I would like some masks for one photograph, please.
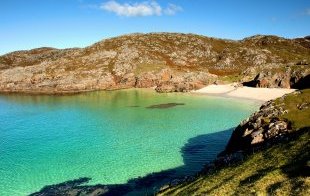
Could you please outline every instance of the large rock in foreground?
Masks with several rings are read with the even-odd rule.
[[[252,150],[258,147],[269,145],[282,139],[291,133],[297,131],[303,127],[310,127],[310,103],[309,99],[310,95],[310,89],[291,93],[275,100],[268,101],[260,107],[260,110],[254,113],[247,119],[241,122],[233,132],[228,144],[223,154],[234,153],[238,151],[247,151]]]

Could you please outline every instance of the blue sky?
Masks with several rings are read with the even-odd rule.
[[[105,38],[136,32],[179,32],[200,34],[208,36],[233,39],[238,39],[257,34],[272,34],[288,38],[303,37],[310,34],[310,0],[192,0],[86,0],[0,0],[0,55],[16,50],[28,49],[45,46],[60,48],[75,47],[84,47]]]

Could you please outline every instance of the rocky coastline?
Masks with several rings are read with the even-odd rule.
[[[292,88],[306,88],[309,84],[310,38],[287,39],[279,37],[257,35],[237,41],[212,38],[200,35],[173,33],[150,33],[148,34],[131,34],[103,40],[85,48],[58,49],[45,47],[24,51],[17,51],[0,56],[0,92],[36,93],[45,94],[64,94],[100,90],[112,90],[128,88],[144,88],[155,87],[156,92],[186,92],[198,89],[213,83],[238,82],[248,86],[261,87]]]

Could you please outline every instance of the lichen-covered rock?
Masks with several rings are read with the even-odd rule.
[[[148,73],[144,73],[136,77],[136,82],[135,87],[138,88],[148,88],[157,86],[159,80],[157,75],[151,72],[146,72]]]
[[[274,36],[255,36],[239,41],[225,40],[190,34],[170,33],[151,33],[147,34],[132,34],[104,40],[85,48],[74,48],[61,50],[52,48],[40,48],[27,51],[19,51],[0,56],[0,92],[25,92],[54,93],[77,92],[96,90],[158,86],[159,91],[166,92],[182,92],[199,88],[214,82],[214,78],[210,77],[210,73],[218,75],[241,74],[242,81],[251,81],[258,73],[267,69],[280,70],[287,66],[293,65],[298,67],[299,71],[294,74],[293,71],[286,73],[270,72],[271,74],[254,81],[256,86],[263,87],[303,87],[308,85],[308,79],[304,73],[310,61],[310,48],[306,47],[309,40],[304,38],[290,40]],[[244,71],[250,68],[253,69],[248,72]],[[291,55],[286,55],[288,51]]]
[[[242,121],[239,125],[234,131],[226,148],[225,152],[228,153],[235,152],[239,150],[245,151],[251,149],[257,145],[264,144],[271,142],[284,135],[288,133],[292,130],[290,122],[284,119],[279,118],[281,115],[287,112],[281,105],[277,105],[274,100],[269,101],[262,105],[259,111],[252,114],[249,118],[244,121]]]
[[[160,80],[158,86],[154,89],[158,92],[166,92],[164,93],[171,92],[187,92],[201,88],[204,86],[214,83],[217,79],[216,75],[204,72],[192,72],[190,73],[180,74],[170,75],[169,73],[169,80]]]

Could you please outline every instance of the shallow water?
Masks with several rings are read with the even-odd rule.
[[[147,174],[175,168],[179,168],[174,176],[190,175],[200,170],[205,162],[214,159],[217,153],[224,149],[233,127],[259,107],[252,101],[240,101],[234,99],[181,94],[158,94],[150,90],[126,90],[88,93],[70,96],[40,96],[18,95],[0,95],[0,195],[25,195],[40,190],[43,186],[62,182],[82,177],[92,177],[90,184],[100,183],[105,184],[126,183],[129,179],[147,175]],[[165,107],[153,107],[159,104],[166,104]]]

